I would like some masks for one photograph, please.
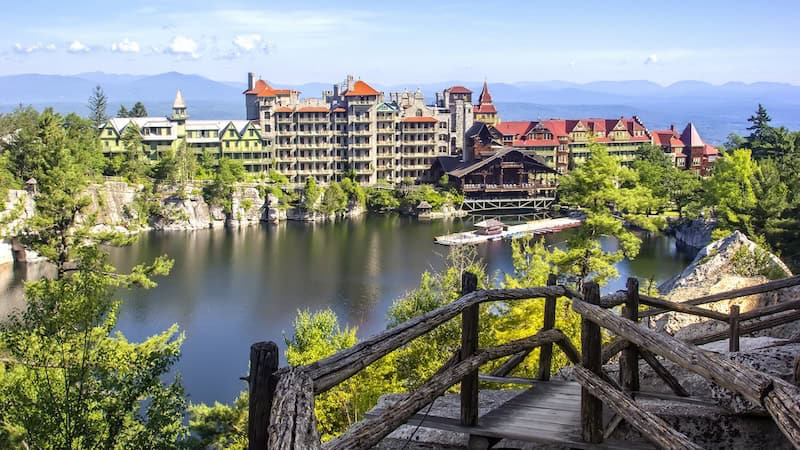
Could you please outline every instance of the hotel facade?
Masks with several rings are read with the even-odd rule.
[[[477,105],[473,105],[473,92],[462,86],[452,86],[437,94],[434,104],[426,104],[422,91],[389,93],[388,97],[365,82],[350,76],[317,98],[301,98],[298,90],[276,89],[250,72],[245,97],[246,120],[193,120],[180,91],[176,95],[171,115],[166,117],[113,118],[99,128],[103,153],[111,158],[126,153],[123,137],[127,128],[135,124],[141,135],[143,149],[150,159],[157,160],[166,152],[185,145],[199,157],[203,155],[240,160],[249,173],[263,173],[273,169],[287,177],[292,184],[303,185],[309,177],[324,185],[350,173],[361,185],[373,185],[380,182],[397,183],[405,179],[421,182],[435,181],[431,168],[439,157],[459,157],[462,161],[481,156],[487,144],[476,144],[476,130],[484,130],[482,137],[491,136],[491,147],[512,147],[537,158],[558,173],[565,173],[588,157],[588,144],[592,141],[606,145],[612,155],[620,157],[624,164],[631,164],[641,144],[655,143],[673,156],[677,166],[705,175],[719,152],[703,142],[692,123],[681,136],[671,130],[649,131],[638,117],[611,119],[597,118],[566,120],[558,119],[535,121],[501,121],[485,82]]]

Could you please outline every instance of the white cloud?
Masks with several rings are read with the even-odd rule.
[[[235,36],[233,42],[235,46],[244,51],[248,52],[258,48],[263,40],[262,36],[258,34],[254,33],[253,34],[239,35]]]
[[[68,51],[72,53],[83,53],[90,52],[91,50],[88,46],[77,40],[73,40],[70,44],[68,48]]]
[[[122,41],[112,43],[111,47],[112,51],[116,52],[125,53],[139,53],[141,50],[141,46],[137,41],[133,41],[126,37]]]
[[[644,64],[655,64],[659,62],[659,59],[657,54],[651,54],[645,59]]]
[[[189,56],[193,58],[199,58],[197,42],[190,38],[180,35],[173,38],[165,52],[175,55],[182,56]]]
[[[37,43],[30,45],[24,45],[20,43],[16,43],[13,48],[16,53],[25,54],[29,54],[40,51],[55,51],[57,47],[53,44],[47,44]]]

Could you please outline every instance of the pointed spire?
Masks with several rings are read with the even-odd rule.
[[[185,109],[186,107],[185,101],[184,101],[181,90],[179,89],[176,94],[176,96],[173,105],[173,109]]]
[[[680,138],[683,143],[688,147],[704,147],[705,143],[701,138],[693,123],[689,122],[683,132]]]
[[[485,79],[483,86],[479,99],[479,103],[482,104],[491,104],[493,101],[490,93],[489,92],[487,81]]]

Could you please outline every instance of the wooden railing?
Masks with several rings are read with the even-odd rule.
[[[739,335],[762,329],[765,323],[775,326],[786,323],[800,311],[800,299],[741,313],[736,307],[728,314],[700,308],[696,305],[770,291],[800,284],[800,276],[681,303],[639,294],[638,280],[629,278],[626,291],[601,299],[597,283],[586,283],[580,294],[557,284],[555,276],[549,277],[547,286],[521,289],[476,290],[478,278],[467,272],[462,278],[462,296],[452,303],[417,317],[322,360],[300,367],[278,369],[277,346],[273,343],[258,343],[251,346],[250,369],[250,404],[248,436],[251,449],[318,448],[331,449],[369,449],[456,383],[461,383],[461,426],[472,427],[478,423],[479,368],[491,360],[510,357],[486,378],[494,381],[504,378],[536,348],[541,348],[539,381],[549,381],[554,344],[558,346],[574,366],[575,377],[582,387],[581,400],[582,439],[588,443],[603,442],[602,410],[605,404],[617,414],[616,425],[623,419],[660,448],[701,448],[656,416],[637,405],[631,395],[639,390],[639,358],[643,359],[679,397],[688,397],[688,393],[656,357],[664,358],[725,388],[764,408],[791,442],[800,448],[800,389],[780,380],[693,345],[695,341],[712,342],[730,337],[737,350]],[[339,437],[322,445],[316,430],[313,396],[328,390],[356,374],[372,363],[461,314],[462,327],[461,347],[439,370],[418,388],[392,406],[355,424]],[[545,299],[543,329],[532,336],[489,348],[478,347],[479,304],[492,301],[514,301],[524,299]],[[685,342],[640,326],[639,319],[668,311],[685,313],[729,323],[729,331]],[[557,298],[565,298],[582,318],[580,354],[565,334],[554,328]],[[621,351],[619,383],[609,377],[601,366]],[[616,337],[602,347],[602,327]],[[607,310],[618,305],[624,305],[620,315]],[[639,311],[639,303],[651,306],[651,310]],[[760,318],[765,320],[751,324],[740,323]]]

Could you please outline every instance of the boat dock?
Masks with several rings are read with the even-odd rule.
[[[472,231],[462,232],[436,237],[434,239],[436,243],[449,246],[468,245],[472,245],[494,240],[518,238],[527,235],[540,235],[557,232],[569,228],[579,227],[584,221],[577,219],[564,217],[564,218],[549,219],[539,220],[517,225],[506,226],[501,233],[493,234],[483,234],[476,230]]]

